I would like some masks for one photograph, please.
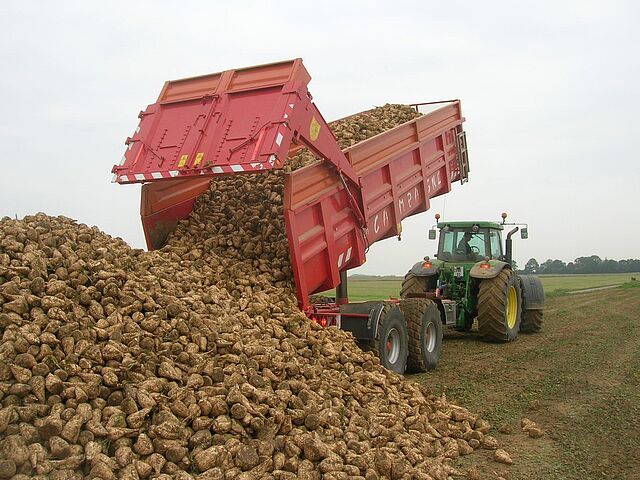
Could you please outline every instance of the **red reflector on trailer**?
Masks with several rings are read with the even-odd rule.
[[[326,327],[327,325],[327,318],[325,317],[321,317],[320,321],[320,325],[323,327]]]
[[[488,269],[492,266],[488,263],[484,263],[480,265],[480,268],[484,269]]]

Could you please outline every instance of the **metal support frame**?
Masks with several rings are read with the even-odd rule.
[[[336,303],[339,305],[345,304],[349,302],[348,298],[347,269],[340,271],[340,282],[336,288]]]

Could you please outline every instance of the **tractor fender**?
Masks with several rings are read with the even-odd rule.
[[[426,277],[433,276],[438,274],[444,262],[440,260],[432,259],[430,262],[432,266],[429,268],[425,268],[424,265],[425,261],[424,260],[414,264],[410,271],[410,273],[416,276],[421,277]]]
[[[534,275],[519,275],[523,297],[523,310],[540,310],[544,308],[545,296],[542,284],[539,278]]]
[[[483,279],[488,279],[496,277],[504,268],[511,268],[509,264],[506,262],[494,259],[491,260],[478,262],[474,264],[470,271],[470,275],[472,278]],[[482,268],[481,265],[488,263],[491,266],[488,268]]]

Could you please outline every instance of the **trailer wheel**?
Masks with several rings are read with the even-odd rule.
[[[400,298],[407,298],[411,294],[422,294],[427,291],[425,278],[417,276],[410,272],[408,272],[405,276],[402,283],[400,294]]]
[[[437,365],[442,351],[443,329],[439,310],[436,304],[430,300],[420,299],[406,299],[399,304],[406,320],[409,338],[409,350],[407,364],[407,370],[414,373],[422,372],[435,369]]]
[[[402,313],[398,307],[390,303],[386,304],[380,316],[376,338],[371,341],[370,348],[373,353],[379,358],[382,365],[386,368],[397,373],[403,374],[406,368],[408,353],[408,335],[406,323]]]
[[[522,319],[520,327],[520,331],[524,333],[537,333],[542,330],[543,322],[543,310],[525,310],[522,315]]]
[[[519,331],[521,320],[521,307],[522,303],[520,282],[511,269],[505,267],[496,277],[482,280],[480,284],[478,298],[478,330],[481,338],[486,341],[507,342],[515,340]]]

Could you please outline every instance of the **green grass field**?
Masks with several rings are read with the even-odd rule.
[[[628,273],[624,274],[604,274],[582,275],[540,275],[546,294],[559,294],[565,292],[612,285],[619,285],[630,281],[631,277],[640,278],[640,273]],[[358,276],[349,278],[348,282],[349,298],[353,301],[378,300],[387,298],[398,297],[402,281],[401,277],[388,276],[380,277]],[[324,295],[333,296],[333,291],[324,292]]]

